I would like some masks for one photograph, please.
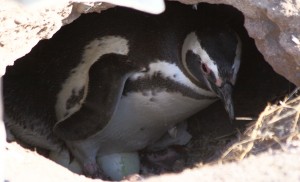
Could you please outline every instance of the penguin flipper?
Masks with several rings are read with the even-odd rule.
[[[134,63],[129,61],[127,56],[114,54],[108,54],[103,56],[96,62],[92,65],[89,71],[89,84],[86,98],[80,109],[68,118],[58,123],[54,126],[54,133],[65,140],[79,140],[84,139],[96,133],[104,128],[110,120],[114,112],[122,94],[126,80],[134,73],[138,70]]]

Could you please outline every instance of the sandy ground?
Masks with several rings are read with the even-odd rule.
[[[14,142],[6,144],[5,157],[5,180],[12,182],[37,182],[44,181],[42,182],[65,181],[91,181],[84,176],[80,176],[71,172],[67,169],[59,165],[31,150],[25,149],[16,143]]]
[[[197,181],[201,180],[202,182],[209,181],[256,181],[290,181],[288,182],[300,181],[300,141],[295,141],[291,144],[283,148],[285,150],[270,150],[256,156],[251,156],[244,160],[236,162],[223,164],[218,164],[191,169],[187,169],[178,174],[166,174],[145,179],[142,181]],[[32,151],[26,150],[15,143],[11,143],[7,145],[5,152],[6,163],[5,168],[5,180],[12,182],[39,182],[68,181],[72,182],[87,181],[102,181],[100,180],[93,180],[80,175],[74,174],[66,169]]]

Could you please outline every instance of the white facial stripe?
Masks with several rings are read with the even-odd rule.
[[[102,56],[106,54],[113,53],[124,55],[127,55],[129,51],[128,42],[127,40],[121,37],[117,36],[106,36],[102,38],[94,40],[85,46],[84,51],[81,62],[74,69],[70,71],[70,74],[63,84],[60,92],[58,93],[57,98],[56,106],[55,106],[57,118],[58,120],[62,120],[69,116],[73,113],[79,110],[83,101],[85,100],[87,92],[88,84],[88,73],[91,66]],[[81,88],[84,88],[84,95],[81,101],[73,107],[68,109],[66,107],[67,100],[71,97],[73,90],[77,94]]]
[[[187,65],[186,59],[186,55],[189,50],[191,50],[192,47],[196,47],[197,38],[195,34],[195,32],[193,32],[189,34],[184,41],[181,54],[182,54],[182,62],[183,66],[190,76],[194,78],[196,80],[198,80],[191,72]]]
[[[237,75],[240,65],[241,59],[241,55],[242,43],[238,35],[237,36],[238,42],[236,51],[236,55],[233,66],[232,67],[234,70],[232,81],[234,85],[235,84]]]
[[[164,78],[167,78],[175,81],[180,83],[181,84],[186,86],[200,94],[207,96],[215,96],[215,94],[211,92],[200,88],[190,81],[190,79],[184,75],[184,73],[180,70],[176,64],[167,62],[165,61],[157,60],[157,62],[149,64],[149,71],[144,73],[144,72],[137,73],[130,77],[130,80],[136,80],[140,78],[151,77],[157,73],[159,72]]]
[[[206,51],[202,48],[198,39],[195,32],[191,32],[186,38],[183,45],[182,54],[183,62],[184,66],[188,71],[191,75],[192,75],[187,67],[186,62],[186,55],[187,51],[191,50],[194,54],[199,55],[201,58],[203,63],[204,63],[209,67],[216,77],[217,80],[220,79],[219,73],[218,70],[216,63],[212,60]]]

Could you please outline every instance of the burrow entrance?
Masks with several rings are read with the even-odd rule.
[[[235,109],[237,120],[231,124],[221,102],[217,102],[194,116],[188,119],[189,130],[193,137],[191,141],[185,148],[184,160],[173,164],[172,168],[169,172],[176,172],[193,167],[198,167],[202,164],[210,163],[218,160],[226,149],[235,142],[237,138],[259,118],[259,114],[264,110],[268,103],[276,104],[280,100],[281,100],[294,89],[294,85],[273,71],[273,70],[267,63],[255,46],[254,40],[250,38],[243,26],[243,14],[231,6],[223,5],[214,5],[203,3],[199,3],[196,10],[191,9],[191,11],[199,11],[208,17],[213,16],[220,21],[227,21],[238,33],[242,40],[243,44],[242,62],[238,79],[235,87],[234,98]],[[38,149],[43,155],[47,156],[47,151]]]

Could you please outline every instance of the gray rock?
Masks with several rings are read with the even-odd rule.
[[[277,72],[295,84],[300,86],[300,0],[293,1],[287,0],[246,0],[242,1],[228,0],[178,0],[187,4],[193,4],[203,2],[228,4],[233,6],[242,12],[245,17],[245,26],[250,36],[254,39],[258,49],[262,53],[266,60],[273,68]],[[33,10],[27,7],[23,7],[15,2],[8,0],[2,0],[0,11],[0,27],[1,32],[0,37],[0,75],[3,75],[7,65],[12,65],[13,61],[29,52],[32,47],[41,39],[45,39],[49,38],[64,24],[70,23],[82,13],[93,12],[99,12],[105,9],[113,7],[113,5],[106,3],[70,3],[67,1],[58,1],[49,5],[39,7]]]
[[[228,4],[233,6],[242,12],[245,17],[245,26],[250,36],[254,39],[258,49],[264,56],[266,60],[274,69],[278,73],[282,75],[300,87],[300,0],[246,0],[242,1],[230,0],[178,0],[183,3],[192,4],[203,2]],[[0,75],[4,75],[6,66],[12,65],[15,60],[29,52],[34,45],[41,39],[49,39],[62,25],[70,23],[78,17],[82,13],[95,12],[99,12],[105,9],[113,7],[113,5],[106,3],[69,3],[67,0],[55,1],[55,3],[43,4],[37,8],[23,6],[11,0],[0,0],[0,70]],[[207,173],[212,173],[207,178],[221,181],[232,179],[232,176],[222,176],[222,171],[227,169],[235,174],[239,174],[240,168],[247,168],[241,175],[247,176],[251,171],[259,171],[253,176],[249,176],[248,181],[264,181],[271,176],[276,177],[273,181],[281,181],[285,180],[294,181],[299,181],[299,174],[294,171],[299,171],[299,147],[295,153],[282,153],[274,155],[266,154],[262,156],[244,161],[239,166],[239,163],[229,164],[225,166],[216,166],[211,168],[220,168],[220,170],[208,170],[204,169],[199,173],[197,169],[193,174],[197,174],[196,178],[202,180]],[[15,157],[9,157],[12,151],[4,153],[7,157],[7,164],[4,168],[13,169],[10,177],[16,178],[15,174],[21,171],[28,177],[35,177],[39,180],[49,174],[40,175],[27,175],[33,169],[40,169],[40,166],[48,166],[47,170],[41,169],[44,172],[48,170],[50,164],[48,160],[45,165],[39,163],[37,166],[25,167],[28,163],[21,164]],[[0,119],[0,154],[3,148],[4,134],[2,122]],[[59,176],[57,174],[47,178],[51,180],[53,176],[57,179],[66,179],[66,172],[62,171]],[[259,166],[263,169],[268,169],[268,171],[262,170],[257,170],[257,164],[265,161],[265,165]],[[24,175],[18,175],[20,181],[24,181]],[[28,155],[28,151],[18,155],[24,156]],[[220,172],[217,180],[214,174]],[[39,156],[33,158],[45,160]],[[183,173],[181,180],[186,180]],[[0,168],[0,181],[2,181],[1,176],[1,165]],[[258,180],[261,176],[266,178]],[[59,168],[59,171],[67,169]],[[270,173],[273,169],[276,173]],[[74,181],[72,175],[70,181]],[[153,179],[156,181],[164,179]],[[0,165],[4,162],[0,160]],[[269,167],[274,168],[269,171]],[[242,178],[237,178],[240,182]],[[172,179],[180,179],[176,177]]]

